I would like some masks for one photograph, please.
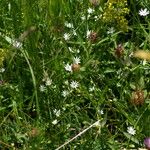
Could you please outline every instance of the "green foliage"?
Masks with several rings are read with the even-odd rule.
[[[104,150],[112,149],[116,150],[125,148],[129,149],[143,147],[143,138],[150,136],[149,129],[150,120],[149,113],[150,101],[149,97],[150,85],[150,79],[149,63],[144,60],[139,60],[133,57],[133,54],[136,49],[149,49],[149,34],[150,32],[148,16],[140,16],[138,11],[142,8],[150,9],[148,1],[139,1],[131,0],[130,2],[118,0],[99,1],[91,0],[48,0],[33,1],[27,0],[23,1],[13,0],[0,0],[0,66],[0,149],[56,149],[69,140],[71,141],[61,149],[84,149]],[[96,123],[99,119],[99,123],[95,124]]]
[[[103,17],[104,22],[106,23],[113,24],[113,26],[117,25],[117,29],[123,31],[123,32],[127,32],[129,27],[128,26],[128,22],[126,18],[124,17],[129,14],[129,10],[127,6],[127,0],[108,0],[105,7]]]
[[[3,64],[3,60],[4,61],[7,55],[7,50],[6,49],[2,49],[1,47],[0,52],[0,66],[4,65]]]

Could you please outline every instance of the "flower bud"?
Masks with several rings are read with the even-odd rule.
[[[144,102],[144,92],[141,90],[136,90],[138,91],[134,91],[132,94],[132,96],[131,101],[133,105],[142,105]]]
[[[91,32],[88,37],[91,42],[95,42],[97,39],[97,33],[95,32]]]
[[[99,5],[100,1],[98,0],[89,0],[92,5],[97,6]]]
[[[147,137],[144,141],[144,143],[147,149],[150,150],[150,137]]]
[[[80,70],[80,65],[78,64],[72,64],[72,69],[75,73],[76,72]]]
[[[122,55],[124,50],[122,44],[119,44],[115,50],[116,50],[115,53],[117,56],[118,57],[120,58]]]

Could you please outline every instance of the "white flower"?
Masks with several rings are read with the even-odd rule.
[[[0,68],[0,72],[3,73],[5,70],[5,68]]]
[[[44,85],[40,85],[40,91],[43,92],[47,89],[46,88]]]
[[[92,31],[88,30],[87,31],[86,36],[88,39]]]
[[[108,29],[107,34],[113,34],[115,31],[116,30],[112,27]]]
[[[56,116],[59,117],[60,115],[60,110],[53,109],[55,110],[53,111]]]
[[[69,28],[73,28],[73,24],[66,22],[65,21],[65,26]]]
[[[58,123],[58,122],[56,118],[53,122],[52,120],[52,124],[55,125]]]
[[[83,21],[87,18],[85,16],[81,16],[81,20]]]
[[[73,35],[75,35],[76,37],[77,34],[75,30],[73,30]]]
[[[72,65],[69,65],[68,62],[65,66],[65,70],[71,72],[72,72]]]
[[[95,21],[97,21],[99,19],[98,16],[94,16]]]
[[[21,48],[22,47],[22,43],[16,40],[9,38],[11,37],[5,36],[5,40],[11,44],[16,48]]]
[[[69,40],[70,38],[70,34],[69,33],[65,33],[63,37],[64,37],[65,40]]]
[[[21,48],[22,47],[22,43],[18,41],[14,40],[13,43],[12,43],[15,48]]]
[[[99,110],[98,113],[102,115],[104,114],[103,110]]]
[[[70,85],[71,88],[76,89],[78,86],[79,88],[79,83],[76,81],[72,81]]]
[[[132,135],[135,135],[136,134],[136,130],[131,126],[127,127],[127,132]]]
[[[65,97],[69,95],[69,91],[65,90],[63,91],[62,92],[62,96]]]
[[[73,59],[73,63],[76,64],[80,64],[80,58],[78,57],[74,57]]]
[[[89,92],[91,92],[95,90],[95,87],[94,86],[89,88]]]
[[[45,82],[45,83],[46,86],[50,86],[52,84],[52,80],[48,78],[47,78]]]
[[[142,16],[147,16],[149,14],[149,10],[148,12],[147,8],[139,10],[139,15]]]
[[[87,14],[92,14],[94,11],[94,9],[90,8],[88,8],[87,12],[89,13]]]

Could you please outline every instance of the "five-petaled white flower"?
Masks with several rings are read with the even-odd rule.
[[[65,90],[63,91],[62,92],[62,96],[65,97],[69,95],[69,91]]]
[[[50,86],[52,84],[52,80],[49,78],[47,78],[45,82],[46,87],[47,86]]]
[[[56,118],[53,122],[52,120],[52,124],[55,125],[58,123],[58,122]]]
[[[43,92],[47,89],[46,88],[44,85],[40,85],[40,91]]]
[[[56,116],[59,117],[60,115],[60,110],[53,109],[55,110],[53,111]]]
[[[78,57],[74,57],[73,59],[73,63],[76,64],[80,64],[80,58]]]
[[[107,34],[113,34],[115,31],[116,30],[112,27],[108,29]]]
[[[79,87],[79,83],[77,81],[73,81],[70,83],[70,87],[74,89],[77,89],[75,88]]]
[[[69,65],[68,62],[65,66],[65,70],[71,72],[72,72],[72,65]]]
[[[135,135],[136,134],[136,130],[131,126],[127,127],[127,132],[132,135]]]
[[[70,34],[68,33],[64,33],[64,36],[63,36],[65,40],[69,40],[70,38]]]
[[[148,12],[147,8],[139,10],[139,15],[142,16],[147,16],[149,14],[149,10]]]
[[[87,14],[92,14],[94,11],[94,9],[90,8],[88,8],[87,12],[89,13]]]

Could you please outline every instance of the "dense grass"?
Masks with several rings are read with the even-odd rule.
[[[150,11],[150,5],[148,0],[140,0],[142,1],[131,0],[127,3],[123,0],[118,1],[114,0],[110,1],[86,0],[37,0],[33,1],[29,0],[0,0],[0,149],[37,149],[50,150],[57,149],[66,142],[70,141],[59,149],[103,150],[111,149],[113,150],[128,149],[144,147],[143,143],[145,138],[150,136],[150,99],[149,95],[150,89],[150,66],[147,60],[138,59],[134,57],[134,52],[140,49],[145,50],[150,50],[150,15],[140,16],[139,11],[146,8]]]

